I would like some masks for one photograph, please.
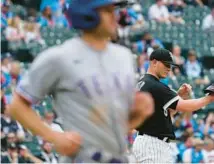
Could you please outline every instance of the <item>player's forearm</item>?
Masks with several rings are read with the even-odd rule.
[[[9,108],[10,113],[12,117],[20,123],[24,128],[28,129],[34,134],[40,136],[46,140],[50,142],[51,142],[53,137],[54,133],[49,127],[45,125],[38,115],[31,109],[29,105],[25,103],[19,95],[15,94],[12,103]]]
[[[205,96],[207,97],[203,97],[198,99],[182,100],[179,100],[177,106],[176,110],[178,111],[185,112],[192,112],[198,110],[212,102],[211,97],[209,96]]]

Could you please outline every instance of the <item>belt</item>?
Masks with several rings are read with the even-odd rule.
[[[178,142],[178,141],[174,139],[170,139],[169,137],[156,137],[159,139],[167,143]]]
[[[150,134],[148,134],[144,133],[144,134],[140,134],[140,135],[144,135],[145,134],[151,136],[163,141],[167,143],[173,142],[177,142],[177,140],[172,139],[168,137],[162,136],[158,136]]]
[[[160,140],[164,141],[165,142],[169,143],[171,139],[168,138],[168,137],[156,137],[157,138]],[[155,136],[154,136],[155,137]]]

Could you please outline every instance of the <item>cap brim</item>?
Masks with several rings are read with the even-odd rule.
[[[163,62],[171,65],[175,67],[181,67],[179,65],[172,62],[167,61],[163,61]]]
[[[113,5],[117,7],[122,7],[127,5],[128,4],[128,0],[112,0],[114,1],[110,0],[108,1],[102,1],[104,2],[100,1],[100,2],[97,6],[101,7],[104,6]]]
[[[116,0],[114,4],[116,6],[126,6],[128,4],[128,0]]]

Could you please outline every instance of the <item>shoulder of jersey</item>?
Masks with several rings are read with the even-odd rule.
[[[38,55],[41,56],[45,58],[47,57],[48,58],[52,58],[54,57],[59,60],[63,58],[63,56],[65,56],[69,55],[71,58],[72,54],[76,54],[75,51],[76,50],[78,49],[77,46],[78,48],[77,44],[76,39],[72,39],[74,38],[70,39],[66,41],[62,44],[61,45],[57,45],[50,47],[47,49],[43,51]]]

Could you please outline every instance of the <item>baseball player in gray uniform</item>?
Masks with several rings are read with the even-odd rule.
[[[82,30],[82,36],[68,40],[61,45],[50,48],[41,53],[34,61],[29,71],[17,87],[10,109],[11,116],[19,121],[24,127],[31,130],[35,135],[39,135],[45,140],[54,144],[57,151],[66,157],[60,162],[100,162],[111,163],[128,162],[127,157],[124,155],[126,151],[126,135],[129,129],[133,128],[140,124],[146,117],[152,114],[153,105],[152,98],[145,94],[141,93],[135,94],[135,76],[133,59],[129,50],[121,46],[109,42],[109,38],[115,34],[117,25],[114,11],[116,6],[122,3],[118,1],[108,0],[95,0],[91,1],[85,0],[72,0],[69,11],[70,18],[74,27]],[[40,101],[47,95],[52,95],[57,114],[62,118],[65,132],[55,132],[44,124],[31,108],[31,105]]]

